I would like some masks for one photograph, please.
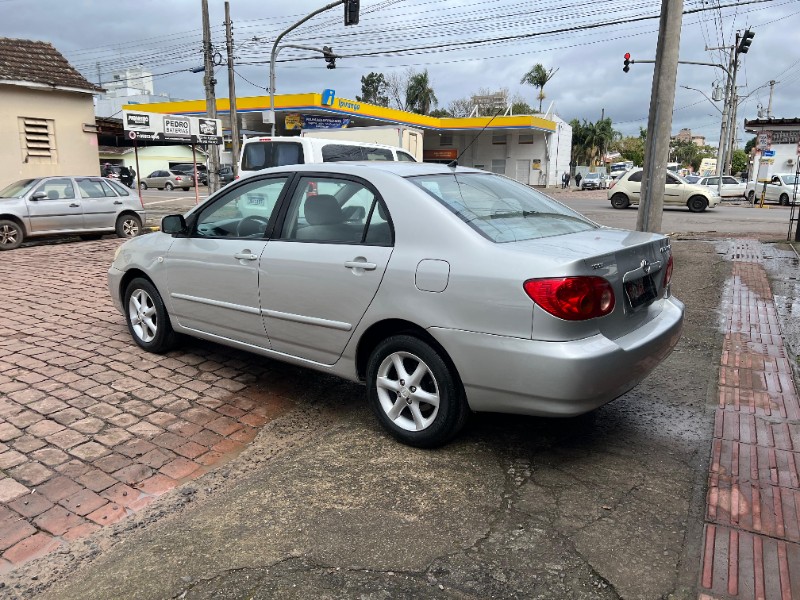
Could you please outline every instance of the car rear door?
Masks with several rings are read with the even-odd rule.
[[[684,205],[688,199],[687,196],[687,186],[668,171],[666,174],[664,198],[664,203],[671,205]]]
[[[327,174],[309,174],[299,178],[291,194],[280,233],[266,247],[261,259],[259,288],[265,325],[273,350],[325,364],[333,364],[338,360],[378,290],[393,249],[391,225],[377,190],[364,180]]]
[[[28,197],[27,201],[31,230],[34,233],[69,231],[77,231],[83,229],[84,222],[81,203],[81,199],[76,195],[74,183],[71,178],[56,178],[45,179]],[[45,197],[35,200],[31,197],[40,192],[44,193]]]
[[[107,182],[98,177],[86,177],[82,178],[75,178],[82,200],[85,229],[114,229],[116,216],[123,202]]]
[[[180,325],[196,331],[264,348],[270,345],[262,321],[259,299],[259,260],[268,242],[268,234],[274,218],[274,210],[290,175],[274,175],[267,177],[255,177],[242,182],[218,197],[191,219],[189,235],[176,237],[165,258],[171,313]]]

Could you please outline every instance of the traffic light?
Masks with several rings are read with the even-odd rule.
[[[336,62],[336,57],[332,50],[331,46],[323,46],[323,53],[325,62],[328,63],[327,66],[328,69],[335,69],[336,67],[335,60]]]
[[[344,26],[353,25],[357,25],[359,22],[359,16],[360,0],[344,0]]]
[[[749,30],[745,30],[740,39],[737,48],[737,54],[742,54],[747,53],[754,37],[755,33]]]
[[[629,66],[631,62],[631,57],[630,53],[625,53],[624,56],[624,65],[623,70],[625,73],[629,72],[630,67]]]

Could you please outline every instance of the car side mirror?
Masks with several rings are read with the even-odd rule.
[[[42,191],[38,191],[33,194],[30,198],[30,200],[35,201],[48,198],[46,193]]]
[[[163,218],[161,224],[161,231],[170,235],[186,233],[187,229],[186,221],[182,215],[168,215]]]

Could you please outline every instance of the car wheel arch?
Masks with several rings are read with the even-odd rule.
[[[412,322],[401,319],[387,319],[374,323],[368,327],[360,337],[356,349],[356,358],[355,362],[357,375],[360,381],[365,381],[368,362],[374,350],[382,341],[392,336],[405,335],[416,337],[430,345],[436,350],[452,370],[458,380],[459,385],[462,385],[458,371],[452,359],[442,345],[424,328]]]
[[[119,290],[120,298],[123,298],[125,291],[132,280],[139,278],[147,280],[157,289],[159,288],[150,276],[149,276],[143,271],[137,268],[131,268],[124,274],[120,281]]]
[[[0,220],[4,220],[11,221],[17,224],[22,230],[23,234],[27,237],[30,233],[27,227],[24,219],[22,219],[15,215],[9,214],[0,214]]]

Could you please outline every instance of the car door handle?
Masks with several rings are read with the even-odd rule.
[[[80,207],[80,204],[74,203],[72,203],[68,206],[71,207]]]
[[[117,205],[122,205],[123,203],[123,202],[116,200],[118,201],[114,201],[114,204]]]
[[[346,261],[343,265],[347,268],[356,268],[366,270],[375,270],[378,266],[374,263],[365,262],[359,261]]]
[[[240,253],[233,254],[234,258],[241,260],[257,260],[258,256],[255,254],[250,253],[247,251]]]

